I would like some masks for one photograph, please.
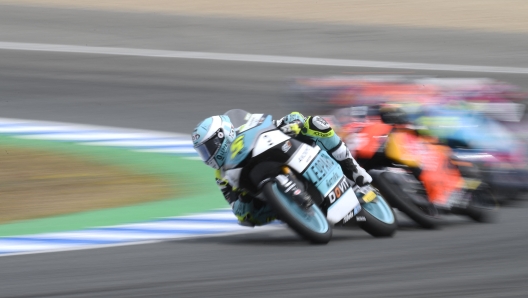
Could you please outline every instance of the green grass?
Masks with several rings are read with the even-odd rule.
[[[96,162],[123,167],[132,172],[162,177],[172,182],[170,186],[179,194],[158,201],[114,208],[68,214],[59,216],[14,222],[0,225],[0,236],[6,236],[75,230],[91,227],[113,225],[135,222],[139,222],[160,217],[174,216],[205,211],[217,208],[229,207],[214,182],[214,172],[200,161],[186,159],[178,156],[154,153],[135,152],[120,148],[78,145],[70,142],[42,141],[20,139],[7,136],[0,136],[0,144],[26,148],[52,151],[58,154],[72,154]]]

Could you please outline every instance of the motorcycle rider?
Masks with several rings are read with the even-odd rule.
[[[252,196],[243,190],[230,185],[228,181],[223,175],[223,168],[227,153],[236,136],[236,131],[227,115],[218,115],[207,118],[198,124],[192,134],[193,145],[203,161],[209,166],[215,169],[215,179],[224,197],[230,205],[240,224],[247,226],[264,225],[276,219],[276,215],[268,204],[261,200]],[[331,126],[321,116],[311,116],[305,117],[298,112],[293,112],[278,120],[274,120],[274,124],[284,133],[303,142],[318,145],[322,150],[326,150],[342,168],[345,175],[361,187],[369,187],[372,178],[353,158],[345,143],[337,136]],[[292,175],[286,174],[275,177],[286,193],[307,206],[311,205],[311,198],[300,183]]]

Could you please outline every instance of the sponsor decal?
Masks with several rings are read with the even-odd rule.
[[[233,125],[231,125],[231,129],[229,135],[227,136],[231,139],[233,139],[235,136],[235,130]]]
[[[326,186],[329,187],[330,187],[339,179],[340,175],[336,172],[334,172],[332,176],[333,177],[331,177],[327,180],[326,181]]]
[[[298,189],[294,191],[293,194],[294,195],[298,195],[302,192],[300,191],[302,190]]]
[[[298,162],[302,162],[307,156],[310,151],[310,147],[309,146],[305,146],[307,147],[304,147],[304,151],[303,151],[298,159]]]
[[[295,151],[295,152],[287,163],[290,167],[300,173],[301,173],[307,170],[308,174],[311,175],[309,169],[307,169],[310,164],[316,157],[321,148],[317,147],[312,147],[305,144],[301,144]],[[311,179],[313,178],[308,178]]]
[[[216,159],[217,159],[221,161],[225,159],[225,155],[227,152],[227,146],[228,146],[227,142],[224,142],[218,151],[216,155]]]
[[[290,141],[286,141],[281,148],[281,150],[285,153],[286,153],[291,149],[292,145]]]
[[[343,224],[344,224],[349,221],[356,215],[361,211],[361,205],[357,205],[356,207],[343,218]],[[360,218],[359,220],[355,219],[358,221],[365,221],[367,220],[363,217],[365,216],[359,216]]]
[[[366,218],[363,216],[357,216],[356,219],[357,222],[366,222]]]
[[[195,142],[200,138],[200,134],[196,133],[195,132],[192,136],[192,141]]]
[[[351,186],[346,177],[343,176],[341,180],[338,183],[336,187],[332,190],[330,192],[327,196],[328,199],[331,204],[333,203],[343,195],[347,190],[351,188]]]
[[[321,137],[329,137],[333,135],[334,133],[334,131],[330,131],[326,133],[319,132],[317,131],[311,130],[309,133],[316,136]]]
[[[360,204],[358,204],[354,209],[354,214],[356,214],[356,215],[360,212],[362,208]]]
[[[326,177],[326,173],[327,173],[332,170],[335,164],[335,162],[326,154],[321,154],[319,158],[310,166],[310,170],[311,170],[309,174],[312,180],[312,182],[316,183],[320,181]]]
[[[343,218],[343,224],[347,222],[351,219],[352,219],[354,215],[354,211],[356,210],[354,210],[350,212]]]

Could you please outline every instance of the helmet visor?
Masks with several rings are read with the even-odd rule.
[[[221,133],[219,128],[219,130],[214,134],[207,140],[195,148],[202,160],[205,162],[209,161],[217,152],[222,144],[223,140],[223,133]]]

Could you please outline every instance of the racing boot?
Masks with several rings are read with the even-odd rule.
[[[313,204],[311,197],[305,189],[303,185],[293,174],[288,172],[288,173],[281,174],[276,176],[276,180],[277,182],[278,188],[288,196],[294,200],[298,205],[305,209],[310,208]]]
[[[351,180],[355,182],[356,185],[361,186],[369,185],[372,181],[372,177],[368,174],[366,170],[359,166],[352,156],[348,148],[342,140],[337,147],[329,151],[332,156],[338,163],[341,167],[346,177]]]

